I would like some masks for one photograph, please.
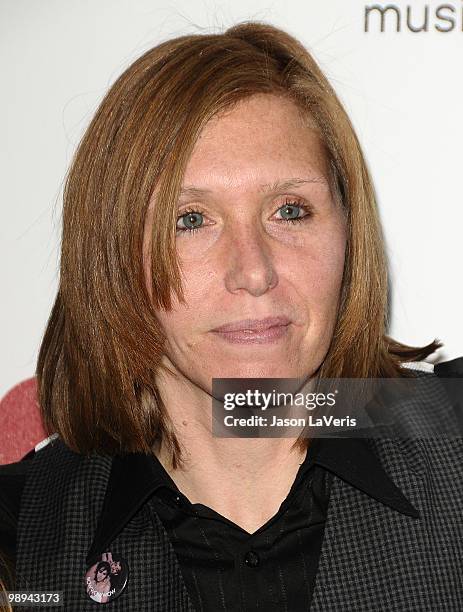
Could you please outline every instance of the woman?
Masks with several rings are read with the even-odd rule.
[[[424,359],[441,345],[437,342],[415,349],[387,337],[387,272],[382,235],[371,180],[354,130],[337,96],[307,50],[287,33],[264,23],[242,23],[221,34],[185,36],[157,45],[129,67],[107,93],[78,148],[65,187],[60,286],[40,351],[37,370],[41,406],[49,431],[60,435],[22,465],[21,497],[16,550],[17,586],[63,590],[67,610],[92,609],[81,583],[86,571],[103,554],[121,555],[128,570],[127,585],[113,604],[120,610],[317,610],[350,609],[387,610],[461,609],[463,593],[453,566],[461,546],[449,508],[456,503],[455,483],[461,486],[461,440],[401,444],[387,439],[373,441],[275,438],[216,438],[210,432],[212,379],[414,378],[416,374],[402,364]],[[433,392],[435,418],[449,407],[432,374],[425,380]],[[408,406],[410,416],[426,407],[425,397]]]
[[[95,567],[93,572],[90,571],[89,574],[93,573],[93,576],[90,575],[86,576],[87,592],[91,599],[99,603],[104,603],[108,602],[109,596],[108,594],[111,589],[110,576],[111,570],[109,562],[105,561],[100,561]]]

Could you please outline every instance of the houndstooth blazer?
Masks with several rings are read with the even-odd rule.
[[[370,445],[392,479],[419,513],[407,515],[381,503],[336,476],[333,480],[324,538],[311,608],[311,612],[352,612],[463,611],[463,437],[450,438],[368,439]],[[35,454],[23,492],[18,527],[17,550],[17,589],[31,590],[64,591],[64,609],[74,612],[94,611],[97,605],[85,595],[84,579],[112,465],[112,458],[99,455],[84,457],[69,450],[59,439],[55,439]],[[124,555],[131,570],[126,590],[116,599],[106,604],[108,610],[139,612],[149,611],[176,612],[193,611],[169,536],[147,499],[116,537],[105,542],[106,548]],[[431,422],[445,420],[451,427],[458,418],[437,374],[420,372],[425,382],[422,396],[402,407],[408,419]],[[444,376],[463,376],[461,368],[455,375],[451,367],[436,373]]]

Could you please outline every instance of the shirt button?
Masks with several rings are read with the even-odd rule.
[[[182,505],[182,500],[180,496],[181,495],[175,495],[174,498],[174,503],[179,507],[183,506]]]
[[[244,561],[247,566],[250,567],[254,568],[258,566],[260,562],[260,560],[259,556],[256,552],[252,551],[248,551],[245,555],[244,557]]]

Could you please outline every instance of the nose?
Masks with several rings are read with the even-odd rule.
[[[257,297],[263,294],[269,289],[275,287],[278,282],[277,273],[275,269],[271,242],[271,238],[265,235],[263,228],[258,224],[242,223],[244,224],[235,223],[226,244],[225,261],[226,261],[225,284],[228,291],[234,293],[240,290],[244,290]]]

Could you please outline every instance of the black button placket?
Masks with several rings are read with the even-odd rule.
[[[260,562],[260,558],[257,552],[250,550],[244,556],[244,562],[247,566],[251,568],[255,568],[259,566]]]

